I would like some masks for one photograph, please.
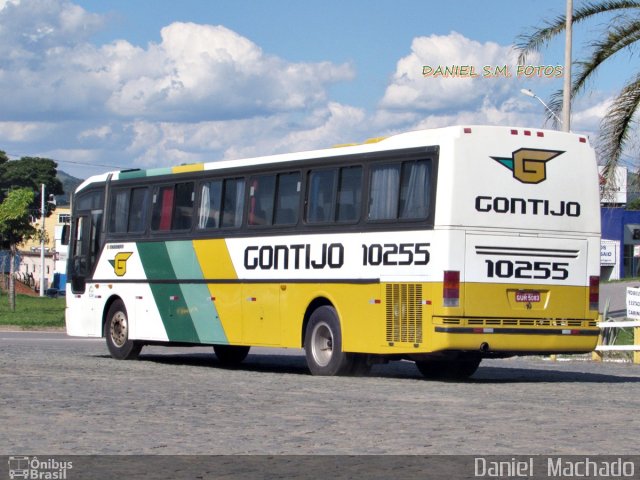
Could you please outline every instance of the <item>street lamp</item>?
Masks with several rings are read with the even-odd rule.
[[[531,90],[522,88],[524,89],[521,89],[521,93],[527,96],[537,99],[545,108],[555,119],[560,125],[563,125],[563,122],[553,110],[539,97]]]

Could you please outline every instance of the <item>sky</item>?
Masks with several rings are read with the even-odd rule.
[[[544,103],[562,86],[563,37],[526,59],[531,75],[518,74],[515,46],[519,36],[564,12],[564,0],[515,1],[511,0],[179,0],[0,0],[0,148],[13,159],[33,155],[57,160],[59,169],[81,178],[111,170],[158,167],[317,149],[412,130],[460,124],[483,124],[550,128],[542,102],[521,93],[522,88],[533,90]],[[593,142],[606,107],[627,78],[629,58],[616,60],[573,105],[571,130],[589,135]],[[602,24],[584,24],[574,31],[574,54],[578,57],[588,39],[601,31]],[[437,74],[445,67],[458,68],[458,77]],[[576,7],[585,2],[573,0]]]

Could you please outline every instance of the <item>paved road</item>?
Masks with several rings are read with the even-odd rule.
[[[0,405],[0,455],[65,454],[429,454],[636,454],[640,414],[640,365],[610,363],[599,364],[585,361],[552,362],[541,359],[513,359],[485,362],[470,381],[457,383],[423,381],[412,363],[404,362],[375,366],[370,376],[362,378],[330,378],[309,376],[301,351],[255,349],[241,369],[222,369],[208,349],[145,347],[139,361],[117,361],[109,358],[102,340],[68,339],[63,333],[0,332],[0,383],[3,401]]]

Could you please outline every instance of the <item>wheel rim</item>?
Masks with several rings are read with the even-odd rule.
[[[315,326],[312,336],[312,354],[315,362],[320,366],[327,366],[331,360],[333,353],[333,335],[331,330],[327,324],[322,322]]]
[[[126,343],[128,336],[128,327],[126,315],[123,312],[119,311],[112,316],[110,324],[110,335],[113,342],[117,347],[122,347]]]

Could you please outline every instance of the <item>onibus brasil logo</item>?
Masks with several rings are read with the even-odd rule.
[[[536,184],[543,182],[546,178],[546,163],[565,152],[563,151],[522,148],[512,152],[512,157],[498,157],[492,156],[490,157],[513,172],[513,177],[523,183]]]
[[[41,459],[37,457],[21,456],[12,456],[8,457],[9,475],[10,480],[18,479],[49,480],[67,480],[67,471],[73,469],[73,461],[61,461],[53,458]]]

